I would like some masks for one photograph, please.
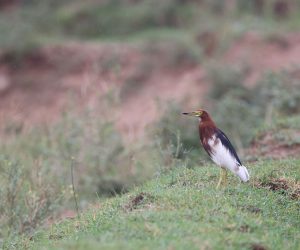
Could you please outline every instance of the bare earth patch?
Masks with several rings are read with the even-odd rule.
[[[56,121],[64,111],[75,110],[79,112],[87,108],[96,110],[99,115],[105,112],[101,99],[113,91],[117,91],[125,85],[129,85],[126,97],[115,101],[119,102],[114,109],[114,105],[110,105],[111,117],[117,121],[118,129],[130,139],[143,135],[145,127],[161,115],[159,102],[175,99],[179,101],[189,94],[189,98],[185,101],[187,105],[193,106],[200,101],[208,88],[204,76],[204,71],[198,66],[194,65],[169,66],[162,55],[157,55],[150,58],[141,48],[129,45],[109,44],[72,43],[69,44],[45,47],[33,52],[24,55],[21,62],[15,61],[14,55],[4,54],[0,57],[0,120],[6,122],[1,122],[0,129],[12,131],[31,127],[37,124],[47,124]],[[135,81],[135,85],[131,85],[131,81]]]
[[[293,157],[298,158],[300,155],[300,145],[297,141],[293,142],[292,140],[288,141],[281,139],[276,137],[278,131],[273,131],[264,133],[252,142],[252,144],[248,151],[249,154],[258,157],[262,157],[276,159],[281,159],[287,157]],[[286,138],[296,138],[300,131],[295,129],[288,129]]]
[[[265,181],[257,182],[255,185],[260,188],[265,188],[271,191],[275,191],[280,192],[283,194],[287,194],[291,199],[295,200],[299,200],[300,198],[300,183],[296,182],[296,181],[283,178],[272,178],[270,179]]]
[[[254,250],[267,250],[267,248],[266,247],[262,245],[257,243],[253,243],[252,245],[251,243],[251,248],[249,249]]]
[[[253,32],[249,32],[234,43],[225,56],[225,61],[234,64],[246,64],[249,68],[248,76],[245,83],[252,87],[266,70],[278,71],[284,69],[289,69],[289,68],[300,64],[300,34],[295,33],[282,35],[280,34],[271,36],[267,38],[263,38],[258,34]]]

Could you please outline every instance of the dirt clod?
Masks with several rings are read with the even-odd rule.
[[[273,191],[282,190],[287,190],[289,188],[288,183],[285,179],[273,179],[265,183],[263,183],[264,186],[269,188],[269,189]]]
[[[291,199],[295,200],[299,200],[300,198],[300,187],[298,187],[296,188],[292,191],[290,195]]]
[[[267,250],[267,248],[266,247],[262,245],[257,243],[253,243],[252,245],[251,243],[251,248],[249,249],[254,250]]]
[[[153,196],[149,194],[142,192],[140,193],[134,197],[124,206],[125,210],[130,211],[131,211],[138,208],[146,199],[150,199],[154,197]]]
[[[249,226],[245,224],[245,225],[240,226],[239,231],[243,233],[251,232],[250,231],[250,227]]]

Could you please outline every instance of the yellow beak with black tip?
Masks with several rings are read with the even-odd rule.
[[[181,114],[191,116],[200,117],[202,113],[202,111],[194,111],[190,112],[184,112]]]

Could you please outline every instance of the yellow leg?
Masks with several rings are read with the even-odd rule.
[[[224,186],[227,186],[228,182],[227,175],[227,173],[226,169],[223,169],[224,175]]]
[[[219,189],[221,185],[227,186],[227,173],[226,169],[222,168],[221,167],[220,173],[220,177],[217,185],[217,189]]]
[[[222,182],[223,174],[222,167],[220,170],[220,175],[218,183],[216,188],[219,189],[220,186]]]

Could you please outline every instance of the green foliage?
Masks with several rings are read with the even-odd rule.
[[[82,2],[78,0],[48,1],[44,0],[40,1],[24,1],[12,10],[0,12],[0,29],[1,33],[0,48],[24,49],[44,43],[76,38],[85,40],[96,39],[121,39],[142,36],[148,32],[157,32],[156,40],[160,40],[158,31],[170,30],[179,34],[183,32],[191,38],[195,36],[195,29],[206,30],[212,25],[221,26],[218,32],[218,37],[223,37],[225,28],[227,40],[229,35],[228,31],[246,31],[250,30],[277,32],[280,24],[280,30],[294,29],[298,31],[300,22],[298,13],[289,15],[284,19],[276,19],[266,13],[265,8],[254,4],[261,1],[249,1],[239,0],[233,8],[228,8],[226,1],[199,1],[195,0],[189,1],[168,0],[162,1],[158,0],[146,1],[114,0]],[[260,8],[262,13],[261,18],[257,19],[256,13],[260,13]]]
[[[198,119],[189,119],[181,114],[185,110],[182,110],[183,105],[174,102],[170,102],[169,104],[164,107],[163,115],[161,117],[153,126],[153,134],[158,136],[162,149],[172,149],[172,153],[173,157],[182,159],[184,160],[188,158],[188,166],[197,162],[199,162],[199,157],[206,159],[206,153],[200,149],[198,130]]]
[[[28,134],[22,135],[18,138],[6,149],[8,152],[14,150],[21,159],[28,169],[36,159],[40,159],[41,162],[48,165],[53,169],[52,176],[61,176],[62,181],[69,177],[71,158],[75,158],[78,187],[81,193],[92,195],[102,195],[97,191],[103,177],[108,178],[112,177],[116,174],[121,179],[122,174],[126,174],[126,166],[118,166],[124,152],[124,148],[120,134],[116,131],[112,122],[102,120],[95,117],[90,112],[85,112],[79,119],[72,115],[65,116],[56,126],[36,129]]]
[[[262,14],[265,8],[265,1],[263,0],[238,0],[237,3],[237,7],[239,11],[246,12],[252,12],[258,14]]]
[[[297,70],[293,71],[267,74],[258,82],[254,88],[247,88],[242,84],[246,78],[247,69],[242,69],[220,66],[216,66],[209,69],[210,78],[213,83],[209,101],[214,103],[213,109],[214,118],[221,129],[228,133],[229,138],[233,138],[233,142],[240,147],[248,145],[258,131],[256,130],[265,124],[270,124],[278,119],[279,116],[288,116],[292,114],[298,114],[300,110],[299,85],[300,87],[299,79],[296,74]]]
[[[210,91],[210,97],[217,100],[221,98],[225,97],[231,93],[229,92],[234,92],[234,95],[239,95],[243,94],[247,91],[243,84],[244,79],[247,72],[246,67],[242,68],[243,67],[230,67],[222,65],[215,65],[213,64],[208,67],[208,74],[210,79],[213,83],[213,86]]]
[[[0,200],[1,220],[0,238],[16,233],[27,233],[37,226],[42,224],[47,217],[60,209],[59,205],[63,202],[63,207],[69,207],[68,197],[72,194],[68,189],[71,184],[70,168],[71,164],[71,158],[75,158],[75,185],[81,202],[83,203],[93,197],[114,194],[114,192],[122,192],[126,185],[132,185],[132,181],[129,176],[124,182],[122,177],[128,176],[129,164],[125,165],[123,160],[126,156],[120,135],[116,131],[112,123],[95,119],[89,114],[85,114],[79,119],[72,116],[67,116],[54,127],[37,128],[26,134],[20,134],[0,146],[1,156],[9,155],[13,152],[13,161],[3,159],[0,163],[1,168],[0,187],[1,197],[5,197]]]
[[[181,249],[197,249],[201,246],[211,249],[245,249],[257,247],[268,249],[296,249],[299,245],[299,203],[289,194],[299,183],[299,160],[287,160],[283,161],[265,161],[248,165],[252,176],[254,176],[248,184],[240,184],[235,176],[230,175],[228,188],[218,190],[215,188],[219,170],[211,165],[206,165],[200,168],[189,169],[178,166],[171,172],[151,181],[120,197],[107,200],[77,219],[54,225],[48,230],[40,232],[32,237],[32,241],[21,239],[17,244],[18,248],[39,249],[100,249],[164,249],[168,248]],[[288,186],[269,186],[280,182]],[[8,241],[4,248],[8,250],[11,246]]]
[[[258,109],[247,102],[232,95],[228,95],[221,100],[215,107],[214,117],[216,122],[222,130],[229,134],[228,135],[235,143],[239,147],[249,145],[250,141],[252,140],[257,128],[262,125],[262,119]]]
[[[88,5],[84,8],[79,9],[72,12],[66,9],[59,12],[59,17],[64,27],[65,32],[71,35],[88,37],[113,36],[122,36],[149,29],[155,27],[178,27],[181,23],[185,21],[183,15],[187,10],[185,4],[178,4],[173,0],[161,1],[157,0],[149,2],[144,0],[136,2],[116,1],[109,1],[95,5]]]
[[[276,111],[283,115],[296,114],[300,112],[300,95],[299,91],[300,85],[300,80],[297,74],[299,69],[289,71],[285,71],[278,73],[272,73],[266,74],[263,78],[257,85],[254,91],[257,94],[253,96],[256,97],[254,101],[259,105],[260,105],[267,109],[269,105],[272,105]]]
[[[161,140],[165,145],[169,143],[176,144],[177,138],[177,134],[185,131],[184,135],[181,135],[181,142],[186,145],[189,145],[193,147],[198,147],[199,141],[198,135],[193,132],[195,125],[197,125],[197,120],[193,123],[192,121],[188,122],[185,117],[182,116],[181,113],[184,112],[181,105],[171,102],[168,106],[167,104],[164,113],[163,111],[163,115],[160,119],[155,125],[154,133],[158,135],[161,139]]]
[[[25,134],[19,133],[0,145],[1,156],[9,155],[13,152],[14,159],[12,163],[3,159],[0,163],[0,187],[0,195],[6,198],[0,200],[1,221],[0,240],[7,236],[11,237],[16,234],[31,233],[34,228],[43,224],[47,217],[53,216],[61,210],[70,208],[74,206],[69,199],[72,194],[70,189],[71,181],[71,165],[73,161],[75,185],[80,207],[84,207],[88,201],[127,192],[130,187],[143,182],[155,173],[159,175],[166,171],[169,171],[180,164],[187,164],[186,154],[179,133],[176,138],[167,139],[167,134],[163,139],[156,135],[145,144],[125,145],[119,132],[115,129],[114,124],[103,112],[100,116],[93,111],[85,111],[80,116],[68,114],[54,126],[37,128]]]
[[[247,72],[247,67],[242,67],[238,68],[234,67],[229,67],[218,65],[211,65],[208,70],[210,78],[213,83],[208,100],[214,104],[212,108],[213,117],[218,125],[229,137],[236,146],[240,149],[249,144],[255,132],[255,128],[261,125],[262,121],[260,118],[260,113],[252,99],[251,91],[242,85]]]
[[[275,123],[279,117],[284,117],[298,114],[300,109],[299,94],[299,79],[297,76],[297,69],[289,72],[271,73],[264,76],[262,80],[258,82],[254,88],[248,88],[243,85],[247,75],[247,67],[241,67],[239,68],[214,65],[209,68],[209,74],[210,78],[213,83],[207,102],[212,104],[209,110],[218,125],[228,136],[239,151],[243,154],[243,149],[250,145],[250,143],[257,135],[260,129]],[[203,150],[199,150],[198,121],[187,117],[180,117],[184,105],[177,103],[167,104],[164,114],[156,124],[154,130],[161,140],[163,148],[167,148],[168,144],[176,145],[177,137],[180,136],[180,140],[183,145],[182,150],[189,150],[187,167],[200,159],[207,159]],[[290,129],[276,133],[277,139],[281,138],[280,142],[289,141],[292,143],[298,141],[296,133],[290,133],[296,129]],[[186,153],[179,154],[183,159],[186,158]],[[294,139],[289,137],[293,135]],[[176,147],[173,147],[174,152]]]
[[[1,226],[0,233],[0,239],[8,236],[12,237],[19,233],[31,233],[33,229],[43,224],[46,218],[50,216],[57,207],[61,204],[63,199],[67,200],[69,195],[66,186],[57,186],[56,178],[49,179],[47,175],[50,171],[47,167],[40,165],[38,161],[32,164],[31,169],[26,169],[22,164],[3,156],[0,160],[0,194],[1,198],[0,205],[0,222]]]
[[[13,51],[17,54],[21,53],[37,46],[38,44],[36,37],[34,22],[33,20],[26,22],[22,22],[22,19],[30,18],[26,14],[21,11],[18,13],[9,13],[5,14],[1,13],[0,16],[0,33],[5,35],[0,36],[0,45],[3,50]],[[33,19],[35,17],[30,17]]]

